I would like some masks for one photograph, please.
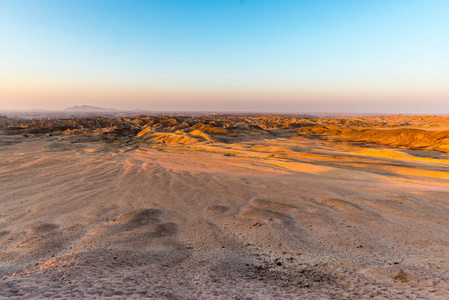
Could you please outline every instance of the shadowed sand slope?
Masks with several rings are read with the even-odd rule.
[[[160,143],[143,139],[129,146],[89,138],[76,140],[64,137],[35,137],[2,146],[0,173],[0,277],[0,298],[42,298],[56,296],[66,298],[238,299],[362,299],[366,298],[385,299],[448,299],[449,293],[449,166],[447,158],[432,153],[330,141],[302,136],[274,136],[255,140],[251,138],[230,141],[237,129],[228,129],[208,144],[203,136],[200,143]],[[215,127],[206,122],[196,127],[184,120],[163,119],[169,126],[214,134]],[[139,136],[154,139],[158,128],[143,133]],[[193,137],[190,131],[163,133]],[[262,126],[252,130],[263,131]]]

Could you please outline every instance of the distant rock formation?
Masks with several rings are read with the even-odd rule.
[[[76,106],[66,108],[63,110],[70,111],[112,111],[115,109],[110,109],[106,108],[98,107],[87,105],[80,105],[82,106],[74,105]]]
[[[108,117],[102,116],[74,117],[40,120],[14,120],[0,116],[0,135],[59,135],[84,136],[103,141],[110,141],[115,143],[158,144],[194,144],[231,143],[261,139],[268,139],[300,136],[343,141],[412,149],[433,150],[449,153],[449,117],[433,116],[387,116],[358,118],[306,118],[275,115],[263,115],[249,116],[239,115],[189,116],[185,115],[171,116],[158,115],[154,116],[139,115],[132,117]],[[79,110],[87,108],[98,109],[90,106],[75,106]]]

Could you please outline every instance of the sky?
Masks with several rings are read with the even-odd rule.
[[[326,112],[345,112],[449,114],[449,0],[164,0],[88,0],[0,0],[0,110],[23,109],[60,109],[81,104],[120,109],[134,109],[178,111]]]

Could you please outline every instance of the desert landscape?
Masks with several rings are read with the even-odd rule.
[[[172,115],[105,117],[97,116],[36,120],[1,117],[0,123],[0,299],[37,299],[41,298],[178,299],[448,299],[449,293],[449,116],[385,116],[319,117],[311,115],[216,114],[194,115]]]
[[[336,299],[449,299],[449,1],[433,0],[380,1],[240,0],[215,1],[157,0],[13,0],[0,3],[0,299],[188,299],[195,300]]]

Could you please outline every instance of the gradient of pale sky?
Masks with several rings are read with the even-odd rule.
[[[37,108],[60,109],[77,104],[84,104],[122,109],[260,111],[287,112],[360,112],[449,113],[449,0],[262,0],[121,0],[0,0],[0,109],[22,109]]]

